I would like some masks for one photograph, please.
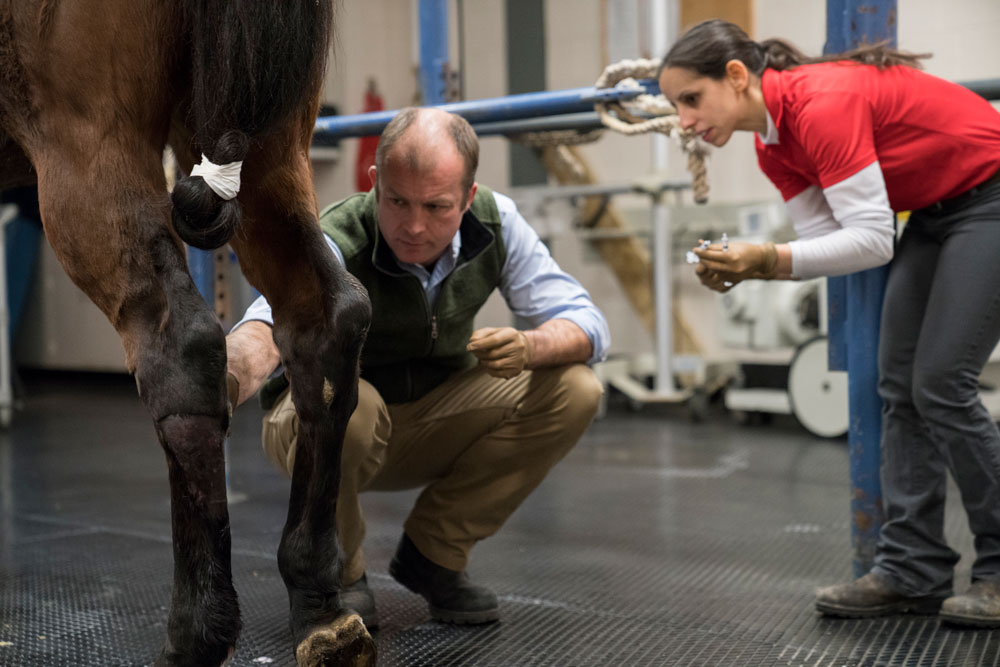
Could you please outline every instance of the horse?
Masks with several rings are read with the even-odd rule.
[[[344,430],[357,401],[358,360],[372,311],[364,291],[333,258],[321,235],[308,151],[317,112],[334,16],[333,0],[0,0],[0,188],[37,182],[44,233],[67,274],[105,314],[121,337],[128,367],[166,457],[170,486],[174,571],[165,642],[154,663],[158,667],[213,667],[230,662],[242,626],[232,578],[223,446],[231,416],[226,377],[225,334],[188,274],[183,242],[206,250],[230,243],[246,278],[272,303],[274,334],[301,421],[288,513],[278,551],[278,566],[289,595],[291,632],[299,665],[374,665],[375,645],[358,616],[341,607],[341,551],[337,541],[335,511]],[[161,155],[169,143],[188,175],[167,192]],[[220,178],[239,189],[237,195],[220,186]]]

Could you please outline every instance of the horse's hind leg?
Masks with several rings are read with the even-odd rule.
[[[128,154],[100,145],[82,153],[107,168],[91,169],[89,160],[74,169],[75,152],[47,149],[35,156],[41,205],[48,239],[69,275],[107,315],[123,339],[129,369],[134,373],[141,397],[153,417],[156,432],[167,459],[170,479],[174,566],[173,590],[165,648],[156,663],[159,667],[218,666],[230,658],[240,629],[237,597],[231,581],[229,521],[224,476],[223,439],[229,424],[224,382],[225,350],[222,328],[196,290],[188,274],[184,254],[169,230],[170,210],[157,149],[134,142]]]
[[[278,553],[279,568],[289,592],[292,631],[299,665],[372,665],[375,660],[375,645],[355,614],[346,615],[340,601],[342,558],[336,534],[336,502],[339,486],[341,453],[346,425],[357,403],[358,361],[371,313],[366,292],[335,260],[318,229],[310,170],[304,150],[290,150],[297,138],[278,139],[244,162],[244,228],[232,242],[246,277],[266,296],[274,312],[274,338],[291,381],[292,396],[300,421],[287,520]]]

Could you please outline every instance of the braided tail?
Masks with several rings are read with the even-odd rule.
[[[202,162],[173,189],[173,224],[179,236],[188,244],[207,250],[224,246],[236,232],[241,222],[241,209],[237,198],[240,165],[258,138],[302,110],[319,89],[325,68],[333,19],[333,0],[185,0],[185,19],[192,50],[192,104],[189,121],[195,132],[195,140],[203,152]]]

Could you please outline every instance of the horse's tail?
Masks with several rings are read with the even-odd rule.
[[[255,140],[309,103],[309,96],[321,86],[332,26],[334,0],[190,0],[186,20],[191,52],[192,105],[190,118],[196,140],[203,152],[202,163],[187,177],[179,181],[173,191],[173,224],[180,237],[188,244],[204,249],[220,248],[233,237],[241,221],[241,209],[235,197],[239,187],[239,167]]]

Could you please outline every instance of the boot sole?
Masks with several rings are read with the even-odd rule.
[[[939,615],[942,621],[951,625],[978,628],[996,628],[1000,627],[1000,618],[994,617],[987,617],[966,615],[946,612],[940,612]]]
[[[817,601],[814,607],[820,612],[826,615],[844,618],[867,618],[906,613],[921,615],[934,615],[938,613],[945,598],[929,598],[925,599],[908,600],[875,606],[865,607],[855,607]]]
[[[491,609],[465,612],[459,611],[447,610],[428,605],[432,619],[451,624],[460,625],[480,625],[499,621],[499,609],[495,608]]]

